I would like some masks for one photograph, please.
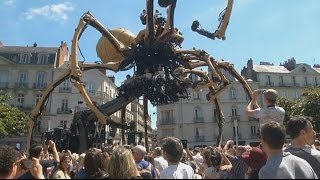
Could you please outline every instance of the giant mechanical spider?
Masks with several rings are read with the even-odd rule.
[[[217,97],[223,92],[230,83],[220,69],[226,70],[240,82],[251,99],[252,91],[250,87],[240,74],[235,70],[232,64],[224,61],[218,61],[203,50],[196,49],[186,50],[181,49],[182,43],[184,39],[182,34],[174,25],[174,13],[176,6],[177,0],[158,0],[159,7],[167,8],[167,18],[160,16],[157,11],[154,15],[154,0],[146,0],[146,8],[141,15],[140,19],[146,28],[141,30],[137,36],[124,28],[110,29],[105,28],[90,12],[85,13],[81,18],[73,36],[70,59],[70,68],[50,85],[48,87],[43,94],[40,100],[30,114],[29,129],[27,148],[29,148],[35,119],[40,115],[44,104],[55,87],[62,83],[66,79],[70,78],[83,97],[90,110],[76,113],[73,122],[77,125],[80,132],[80,139],[86,138],[86,134],[84,126],[85,121],[97,121],[101,124],[114,124],[113,120],[109,118],[110,115],[126,106],[130,102],[142,96],[144,97],[144,113],[145,123],[148,118],[147,99],[154,105],[173,103],[179,101],[180,98],[189,98],[188,89],[192,88],[195,92],[207,87],[210,91],[206,96],[208,101],[213,102],[218,112],[219,125],[219,135],[217,141],[217,145],[221,143],[222,129],[224,118]],[[129,70],[127,69],[134,68],[134,73],[132,76],[128,75],[126,80],[118,89],[118,94],[117,98],[105,104],[98,106],[93,103],[87,93],[84,84],[81,80],[82,72],[91,69],[107,69],[116,72]],[[79,63],[77,56],[78,43],[83,33],[88,25],[93,27],[103,34],[96,46],[97,53],[102,62],[101,64],[89,64]],[[224,11],[220,14],[220,23],[216,31],[212,33],[201,28],[198,21],[194,21],[191,27],[193,31],[212,39],[216,38],[225,40],[225,32],[228,25],[231,14],[233,4],[233,0],[228,0],[228,4]],[[84,151],[87,146],[87,141],[80,141],[80,151]],[[202,66],[207,66],[210,73],[195,69]],[[190,77],[191,74],[198,77],[196,81],[192,81]]]

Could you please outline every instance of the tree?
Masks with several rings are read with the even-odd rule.
[[[318,133],[320,130],[320,87],[316,87],[318,88],[305,88],[302,94],[302,98],[298,100],[290,100],[282,97],[278,98],[277,104],[285,109],[286,113],[284,122],[287,122],[290,118],[291,117],[300,115],[305,116],[309,116],[313,118],[314,122],[315,129]]]
[[[21,112],[18,108],[12,106],[7,102],[12,98],[8,95],[0,92],[0,135],[1,139],[2,137],[14,135],[19,136],[23,135],[27,133],[27,125],[28,119],[25,113]]]
[[[318,133],[320,129],[320,87],[316,87],[318,88],[306,88],[302,94],[303,98],[301,102],[302,106],[301,104],[302,110],[301,108],[302,113],[301,114],[306,116],[310,116],[313,117],[315,128]],[[300,106],[296,107],[299,108],[300,108]]]

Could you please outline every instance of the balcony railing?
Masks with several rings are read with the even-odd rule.
[[[258,123],[259,119],[251,117],[248,117],[248,120],[251,121],[257,121]]]
[[[162,119],[161,122],[162,125],[167,125],[174,124],[175,123],[175,119],[173,118],[169,118],[171,119]]]
[[[72,91],[72,87],[59,87],[59,93],[71,93]]]
[[[8,88],[9,84],[9,82],[0,82],[0,88]]]
[[[232,115],[231,117],[231,121],[236,121],[234,120],[240,121],[240,116],[238,115]]]
[[[68,114],[72,113],[72,112],[71,108],[57,108],[57,114]]]
[[[194,123],[204,123],[204,118],[202,117],[194,117],[193,120],[194,118]]]
[[[15,88],[28,88],[28,83],[15,83]]]
[[[31,105],[19,104],[21,105],[17,105],[17,108],[21,110],[22,111],[31,111],[33,108],[33,106]]]
[[[274,86],[274,82],[265,82],[265,86]]]
[[[33,88],[36,89],[45,89],[47,87],[47,83],[33,83]]]
[[[195,136],[195,141],[199,142],[204,141],[205,141],[205,136],[203,135],[201,136],[197,135],[199,136]]]

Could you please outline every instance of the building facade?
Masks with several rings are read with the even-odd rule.
[[[214,104],[206,100],[206,95],[209,91],[205,89],[200,92],[195,92],[189,91],[191,96],[189,99],[181,100],[174,104],[163,105],[157,107],[157,141],[161,143],[162,138],[169,136],[174,136],[188,141],[190,147],[201,146],[211,146],[215,145],[218,134],[218,128],[216,110]],[[306,64],[296,64],[294,59],[287,60],[283,65],[277,66],[270,63],[263,62],[258,65],[254,65],[251,58],[246,66],[241,72],[242,76],[246,78],[248,83],[252,89],[263,89],[272,88],[277,90],[280,96],[296,99],[301,97],[301,93],[305,87],[314,87],[319,85],[318,80],[320,77],[320,68],[316,65],[312,67]],[[238,142],[238,144],[247,144],[258,141],[259,124],[257,119],[247,117],[245,114],[245,108],[249,102],[249,98],[245,93],[241,84],[233,78],[228,73],[224,72],[226,76],[232,82],[218,98],[224,115],[225,122],[223,126],[223,143],[230,139]],[[262,107],[264,101],[260,97],[259,103]]]
[[[61,75],[66,72],[69,64],[69,51],[66,43],[62,42],[59,47],[38,47],[36,43],[32,46],[28,47],[16,46],[8,46],[0,45],[0,90],[6,92],[12,96],[11,104],[18,107],[29,115],[48,86]],[[53,130],[55,128],[69,128],[73,118],[73,113],[79,111],[87,109],[84,100],[77,89],[73,85],[71,79],[67,79],[53,90],[45,104],[42,111],[42,115],[38,117],[35,133],[39,135],[44,132]],[[91,99],[99,105],[103,104],[115,98],[117,94],[115,82],[115,77],[110,77],[106,76],[106,71],[102,70],[93,69],[88,71],[83,72],[82,80],[86,85],[86,89]],[[129,103],[126,107],[126,122],[136,121],[136,132],[144,130],[138,125],[142,125],[143,115],[140,110],[144,107],[137,102]],[[121,122],[121,114],[120,110],[111,115],[113,120]],[[115,139],[121,141],[121,132],[118,128]],[[109,126],[105,127],[107,137],[109,134]],[[151,128],[151,124],[148,120],[148,128]],[[138,138],[134,143],[139,143]],[[151,129],[147,132],[151,134]]]

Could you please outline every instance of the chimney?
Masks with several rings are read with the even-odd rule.
[[[69,60],[69,55],[68,48],[66,42],[61,41],[61,44],[59,48],[58,48],[56,64],[55,67],[59,67],[64,64],[64,62]]]
[[[108,76],[109,79],[114,83],[115,83],[115,77],[113,76]]]

